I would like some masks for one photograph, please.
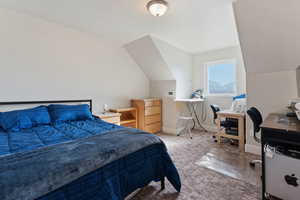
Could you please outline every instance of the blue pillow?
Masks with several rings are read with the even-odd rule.
[[[0,123],[2,127],[6,130],[10,130],[12,129],[16,131],[17,131],[23,128],[32,128],[30,127],[46,124],[50,124],[51,122],[50,116],[48,112],[48,110],[46,106],[39,106],[34,108],[21,110],[17,110],[6,112],[1,113],[0,118]]]
[[[40,125],[49,124],[51,123],[51,119],[47,108],[46,106],[40,106],[30,109],[21,110],[18,112],[21,112],[28,116],[30,119],[32,123],[32,126],[36,126]]]
[[[52,122],[60,122],[69,121],[82,120],[93,119],[92,114],[88,105],[87,104],[73,105],[66,105],[52,104],[54,105],[49,105],[48,108],[51,118]]]
[[[22,112],[14,111],[9,111],[11,112],[7,112],[1,113],[0,123],[3,129],[7,131],[12,131],[16,132],[21,130],[20,129],[26,128],[30,128],[32,127],[32,123],[29,117],[23,113]]]
[[[27,128],[31,128],[31,127],[40,125],[45,124],[50,124],[51,122],[50,116],[48,112],[48,110],[46,106],[38,106],[38,107],[27,109],[21,110],[17,110],[6,112],[1,113],[0,118],[0,123],[2,127],[6,130],[12,129],[8,127],[16,127],[15,130],[18,131],[18,129]],[[29,124],[31,125],[29,127],[28,123]],[[30,123],[28,121],[29,119]]]

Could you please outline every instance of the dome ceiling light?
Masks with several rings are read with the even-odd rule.
[[[152,15],[157,16],[161,16],[165,14],[168,9],[168,2],[164,0],[152,0],[148,2],[146,7],[147,7],[148,10]]]

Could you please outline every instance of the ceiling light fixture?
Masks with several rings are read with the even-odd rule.
[[[148,2],[146,7],[147,7],[148,10],[152,15],[157,16],[161,16],[165,14],[168,9],[168,2],[164,0],[152,0]]]

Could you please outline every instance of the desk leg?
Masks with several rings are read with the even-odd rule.
[[[192,130],[195,129],[196,123],[194,119],[191,121],[193,121],[193,125]]]
[[[193,108],[192,104],[191,104],[187,102],[186,105],[189,113],[192,118],[193,116]],[[192,129],[194,129],[196,125],[195,119],[193,118],[192,122],[193,120],[193,125]]]
[[[245,150],[245,128],[244,124],[245,126],[244,118],[238,118],[238,127],[239,143],[239,147],[240,151],[244,152]]]
[[[266,195],[265,197],[266,189],[265,174],[265,151],[264,153],[265,142],[263,131],[261,133],[262,137],[261,142],[261,152],[262,168],[262,200],[266,200]]]
[[[198,104],[192,103],[191,104],[191,111],[192,117],[194,115],[200,128],[204,130],[206,133],[207,131],[202,125],[200,122],[199,118],[196,111],[197,105]],[[193,119],[194,123],[195,126],[195,119]],[[195,127],[194,125],[193,129]]]
[[[221,128],[221,120],[219,117],[216,121],[217,126],[218,130],[217,134],[215,135],[217,140],[218,144],[221,144],[221,138],[220,134]]]

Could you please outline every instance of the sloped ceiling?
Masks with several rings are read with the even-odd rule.
[[[181,98],[185,98],[189,96],[191,92],[192,84],[192,57],[190,54],[169,44],[162,40],[152,36],[145,36],[126,45],[125,46],[128,52],[135,61],[141,68],[150,80],[176,80],[176,97]]]
[[[246,72],[273,72],[287,70],[295,70],[300,64],[300,26],[300,0],[238,0],[234,5],[234,7],[240,40],[242,50],[245,63]]]
[[[158,18],[150,15],[146,10],[145,5],[150,0],[0,0],[0,6],[16,10],[20,12],[25,12],[31,15],[36,16],[84,31],[92,33],[118,41],[121,46],[142,37],[146,35],[153,35],[179,48],[192,53],[197,52],[201,52],[225,47],[238,45],[238,39],[234,19],[232,4],[232,0],[169,0],[170,8],[166,15]]]
[[[145,36],[126,45],[125,46],[126,49],[131,56],[134,60],[141,68],[149,79],[150,80],[175,80],[175,78],[172,73],[155,44],[150,36]]]

